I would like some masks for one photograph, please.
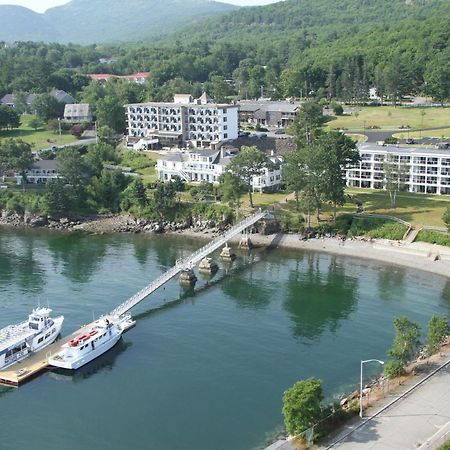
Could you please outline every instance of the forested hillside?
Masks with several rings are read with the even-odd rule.
[[[27,40],[66,43],[70,42],[84,44],[115,42],[115,43],[146,40],[170,33],[190,23],[196,23],[210,16],[237,9],[235,6],[209,0],[129,0],[125,1],[117,0],[72,0],[67,4],[49,9],[43,14],[36,13],[28,9],[16,6],[6,6],[0,5],[0,39],[10,42]]]
[[[397,100],[406,94],[425,93],[440,101],[450,97],[450,29],[448,25],[450,14],[450,0],[413,0],[409,5],[402,0],[291,0],[263,7],[246,8],[205,21],[201,26],[192,26],[159,41],[115,47],[93,46],[88,47],[32,44],[19,44],[16,48],[0,49],[0,92],[24,90],[46,90],[56,86],[76,94],[88,80],[83,74],[97,72],[127,73],[148,70],[152,73],[149,81],[133,98],[143,99],[169,100],[174,92],[191,92],[196,95],[206,88],[217,100],[230,96],[254,98],[262,94],[274,98],[315,96],[319,98],[335,98],[347,101],[368,101],[368,86],[375,86],[386,99]],[[100,57],[115,57],[115,62],[106,66],[98,63]]]

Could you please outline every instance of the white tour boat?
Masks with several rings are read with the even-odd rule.
[[[48,308],[38,308],[33,310],[29,316],[28,321],[15,325],[8,326],[0,330],[0,371],[24,359],[39,350],[54,342],[60,332],[64,317],[60,316],[53,319],[49,317],[52,310]]]
[[[71,370],[75,370],[95,359],[113,347],[119,340],[123,332],[135,325],[135,321],[132,320],[131,316],[128,315],[120,318],[111,318],[103,317],[96,321],[87,329],[81,334],[72,339],[62,346],[62,350],[49,358],[49,364],[56,367]]]

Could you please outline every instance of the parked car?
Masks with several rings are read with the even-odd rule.
[[[282,128],[278,128],[280,129],[276,129],[274,132],[274,134],[278,135],[282,134],[285,134],[285,130]]]
[[[238,136],[241,137],[246,137],[250,136],[250,132],[246,131],[239,131]]]
[[[406,139],[406,144],[416,144],[416,141],[414,139],[408,138],[410,139]]]

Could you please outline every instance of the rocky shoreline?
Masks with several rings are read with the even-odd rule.
[[[66,217],[56,218],[49,216],[40,216],[28,213],[23,214],[13,213],[3,210],[0,217],[0,225],[16,228],[44,228],[63,231],[83,231],[96,234],[123,233],[178,233],[182,232],[193,233],[218,234],[223,232],[231,227],[231,223],[227,221],[206,220],[201,217],[196,217],[179,222],[167,221],[156,221],[125,215],[101,215],[78,217]],[[278,227],[275,221],[264,221],[256,226],[252,231],[265,235],[278,231]]]
[[[285,248],[292,250],[301,250],[323,252],[331,254],[379,261],[385,263],[408,267],[450,278],[450,248],[421,242],[410,243],[403,241],[392,241],[381,239],[367,239],[363,237],[349,239],[338,236],[320,236],[312,234],[306,235],[280,232],[278,224],[275,220],[262,220],[251,229],[251,241],[256,246]],[[15,213],[9,214],[2,210],[0,218],[0,225],[16,228],[45,228],[51,230],[65,231],[69,232],[78,231],[95,234],[129,233],[134,234],[175,234],[197,239],[211,239],[227,230],[231,225],[230,223],[196,218],[184,222],[152,221],[136,218],[126,215],[96,216],[77,218],[54,218],[29,214],[20,215]],[[230,240],[230,244],[237,245],[241,237],[239,234]]]

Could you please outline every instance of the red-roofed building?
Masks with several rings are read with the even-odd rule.
[[[124,75],[102,74],[91,74],[89,75],[91,79],[97,81],[101,83],[105,83],[111,79],[123,79],[139,84],[143,84],[150,75],[150,72],[141,72],[129,75]]]

